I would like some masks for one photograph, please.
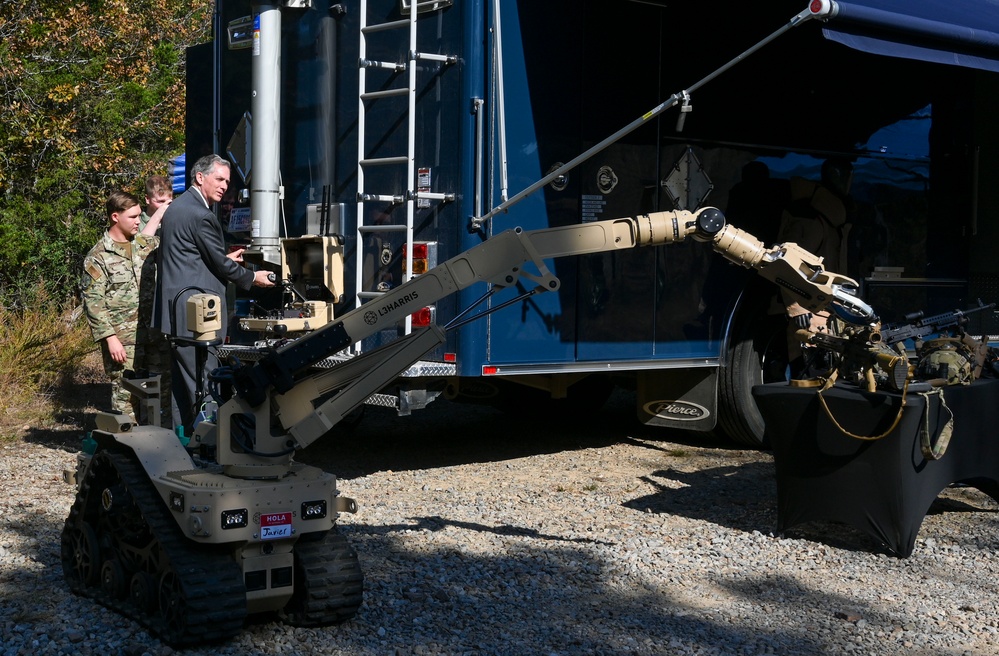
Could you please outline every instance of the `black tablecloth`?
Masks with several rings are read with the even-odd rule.
[[[877,441],[864,441],[844,434],[821,407],[816,388],[795,388],[784,382],[757,386],[752,390],[764,418],[774,454],[778,493],[778,532],[808,521],[843,522],[873,536],[899,557],[910,556],[923,518],[940,492],[952,483],[966,483],[999,500],[999,380],[979,380],[968,386],[943,387],[945,405],[954,413],[953,434],[945,454],[937,460],[925,458],[920,445],[920,426],[925,423],[932,438],[938,437],[949,416],[937,396],[908,392],[900,423],[888,434]],[[886,392],[869,393],[851,385],[841,384],[823,393],[833,418],[847,431],[861,436],[877,436],[890,428],[896,417],[903,395]]]

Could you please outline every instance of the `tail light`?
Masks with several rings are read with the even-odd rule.
[[[413,251],[412,256],[412,275],[419,275],[425,273],[437,265],[437,242],[413,242],[412,247]],[[408,273],[407,262],[408,244],[403,244],[402,249],[402,262],[403,274]]]
[[[437,242],[412,242],[412,276],[417,276],[425,273],[437,265]],[[412,324],[414,328],[428,326],[436,321],[436,309],[432,306],[428,306],[412,314]],[[402,266],[404,277],[408,270],[408,244],[402,244]]]
[[[432,306],[427,306],[412,314],[412,325],[414,328],[419,327],[425,327],[430,325],[435,322],[435,308]]]

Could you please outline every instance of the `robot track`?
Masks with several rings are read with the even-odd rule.
[[[334,529],[327,532],[307,535],[300,539],[295,545],[295,593],[285,608],[279,613],[279,617],[288,624],[299,627],[319,627],[341,622],[354,617],[362,602],[363,588],[363,576],[356,553],[345,538]]]
[[[70,589],[138,622],[171,646],[202,645],[231,638],[242,630],[246,617],[246,595],[241,569],[227,549],[195,544],[183,536],[144,470],[130,450],[100,450],[91,461],[64,526],[61,539],[61,557],[64,574]]]

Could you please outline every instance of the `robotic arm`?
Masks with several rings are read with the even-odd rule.
[[[693,214],[664,213],[659,215],[599,222],[526,232],[518,228],[505,231],[384,294],[345,314],[333,323],[284,346],[269,354],[252,367],[245,368],[238,373],[235,383],[239,395],[254,407],[263,402],[270,387],[282,393],[293,390],[299,376],[321,360],[435,302],[444,297],[481,282],[488,283],[494,291],[513,286],[524,277],[536,284],[531,293],[559,290],[560,283],[543,262],[547,258],[632,248],[645,243],[671,243],[685,238]],[[528,262],[533,265],[533,271],[523,268]]]
[[[877,321],[872,309],[854,295],[857,285],[852,279],[824,270],[822,259],[789,242],[768,248],[751,234],[725,223],[723,212],[711,207],[692,212],[672,211],[531,231],[507,230],[349,312],[332,323],[271,352],[256,363],[237,370],[233,378],[234,397],[220,408],[217,428],[219,464],[250,470],[278,466],[296,450],[305,447],[328,432],[343,416],[444,340],[444,330],[433,325],[320,374],[306,373],[318,362],[444,297],[480,282],[488,283],[494,291],[515,285],[522,277],[536,283],[530,294],[558,290],[560,283],[544,263],[551,258],[678,243],[688,239],[707,243],[732,262],[755,270],[784,289],[797,303],[813,312],[831,308],[848,323],[863,324]],[[329,400],[314,409],[313,401],[335,392]]]
[[[498,290],[515,284],[523,277],[537,283],[533,293],[559,290],[560,282],[543,263],[546,259],[677,243],[689,239],[712,244],[714,249],[736,264],[753,269],[788,292],[799,304],[812,312],[831,308],[847,322],[860,325],[877,319],[872,308],[855,296],[857,281],[823,269],[823,260],[790,242],[767,248],[751,234],[725,223],[724,214],[713,207],[694,211],[671,211],[533,231],[507,230],[352,311],[326,327],[277,349],[255,365],[240,372],[235,385],[241,397],[254,406],[263,402],[269,386],[284,394],[295,386],[297,377],[321,360],[401,320],[425,306],[477,283],[486,282]],[[534,264],[535,274],[523,268],[526,263]]]
[[[862,325],[877,321],[877,317],[871,307],[856,296],[858,288],[857,282],[843,275],[827,271],[823,268],[823,259],[792,243],[779,244],[768,249],[758,240],[747,232],[725,223],[724,218],[718,210],[709,210],[720,216],[699,215],[692,237],[699,241],[710,241],[715,250],[731,261],[747,268],[755,269],[765,278],[778,285],[798,304],[813,312],[830,309],[849,324]]]

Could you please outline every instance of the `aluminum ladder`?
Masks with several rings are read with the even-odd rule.
[[[455,195],[416,190],[416,113],[417,65],[419,61],[437,61],[446,65],[457,63],[457,56],[417,52],[417,19],[420,14],[439,10],[451,5],[451,0],[425,0],[416,3],[416,11],[412,11],[412,0],[401,0],[402,19],[377,23],[368,23],[368,0],[361,0],[359,12],[360,31],[359,59],[357,189],[355,274],[356,308],[367,300],[384,294],[387,289],[378,289],[377,280],[372,280],[374,288],[365,289],[364,264],[373,242],[369,237],[380,233],[401,232],[405,234],[406,252],[405,272],[402,283],[413,277],[413,261],[414,215],[418,202],[453,200]],[[405,154],[369,158],[366,129],[366,114],[371,104],[394,98],[406,98],[407,149]],[[407,56],[403,62],[379,61],[368,58],[368,37],[381,32],[392,32],[408,37]],[[368,190],[365,179],[365,172],[377,167],[402,167],[406,169],[406,189]],[[368,91],[368,69],[384,69],[398,73],[407,73],[407,85]],[[369,205],[387,203],[391,206],[406,204],[405,223],[374,223],[370,219]],[[373,261],[385,261],[386,254],[383,245]],[[406,317],[405,334],[412,332],[412,319]],[[352,348],[359,354],[362,346],[359,342]]]

